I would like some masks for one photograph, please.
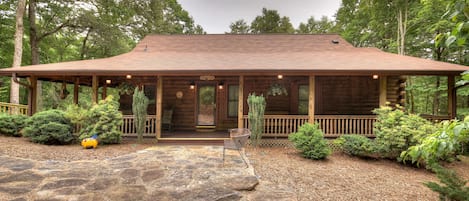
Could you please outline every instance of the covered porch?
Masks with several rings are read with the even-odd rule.
[[[146,135],[154,136],[159,140],[182,140],[176,134],[185,132],[202,133],[207,137],[212,131],[212,138],[187,137],[191,140],[216,140],[225,139],[224,135],[214,135],[225,132],[230,128],[246,128],[250,126],[247,120],[248,109],[246,101],[249,93],[264,94],[267,98],[267,106],[265,119],[265,136],[274,138],[285,137],[306,122],[318,122],[328,138],[344,134],[360,134],[372,136],[375,119],[371,111],[388,102],[392,105],[405,103],[405,75],[432,75],[448,77],[447,87],[448,99],[447,117],[437,118],[454,118],[456,113],[456,94],[455,77],[469,68],[464,66],[425,59],[386,53],[374,48],[357,48],[348,43],[339,36],[334,34],[316,35],[281,35],[150,35],[143,39],[131,52],[109,58],[27,66],[19,68],[0,69],[0,74],[11,77],[30,90],[28,113],[32,114],[36,111],[37,81],[42,80],[62,83],[73,84],[73,102],[77,104],[80,86],[90,86],[92,103],[107,95],[108,88],[121,88],[127,86],[143,86],[145,93],[151,101],[148,112]],[[131,113],[131,95],[120,95],[121,110],[125,116],[123,125],[121,129],[125,135],[135,135],[133,124],[134,119]],[[28,81],[18,81],[17,77],[28,78]],[[170,112],[169,122],[165,121]],[[166,136],[166,132],[175,134]]]

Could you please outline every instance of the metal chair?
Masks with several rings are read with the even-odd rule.
[[[228,149],[233,150],[237,150],[246,166],[249,167],[247,162],[243,155],[244,155],[242,152],[244,147],[246,144],[252,132],[248,129],[243,128],[241,129],[237,128],[235,129],[229,129],[230,135],[230,139],[228,140],[224,140],[223,155],[223,166],[225,163],[225,150]]]

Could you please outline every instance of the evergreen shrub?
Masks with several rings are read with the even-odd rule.
[[[370,157],[374,154],[375,150],[373,141],[368,138],[368,137],[360,135],[344,135],[334,140],[334,144],[338,145],[341,151],[349,155],[363,157]]]
[[[297,132],[289,135],[289,140],[292,141],[296,149],[300,150],[305,158],[313,159],[315,160],[324,159],[331,154],[331,150],[326,139],[324,139],[323,133],[319,127],[318,123],[314,124],[306,123],[301,126]]]
[[[413,114],[408,114],[404,112],[402,107],[398,106],[395,109],[388,106],[384,106],[372,111],[377,115],[377,120],[374,126],[374,132],[376,137],[374,141],[375,143],[377,152],[381,157],[395,159],[399,159],[400,153],[408,149],[408,148],[417,144],[425,137],[435,132],[438,128],[433,124],[420,116]]]
[[[79,139],[89,138],[95,134],[97,134],[99,143],[108,144],[116,144],[121,142],[122,136],[122,132],[119,127],[123,124],[123,116],[119,110],[119,103],[110,95],[104,100],[99,101],[99,103],[92,106],[92,107],[88,112],[85,122],[81,131]]]
[[[45,111],[39,112],[26,120],[26,126],[23,130],[23,136],[30,138],[31,141],[37,143],[51,145],[58,145],[69,144],[74,142],[75,138],[72,133],[73,127],[70,121],[65,116],[63,111],[59,110],[49,110]]]
[[[8,136],[20,137],[21,135],[20,131],[24,128],[25,124],[26,119],[27,121],[27,116],[23,115],[11,115],[3,113],[1,114],[0,115],[0,134],[2,134]]]

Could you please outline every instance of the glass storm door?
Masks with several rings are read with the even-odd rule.
[[[198,97],[197,118],[197,125],[200,126],[214,126],[215,124],[216,108],[216,89],[215,85],[203,85],[198,88]]]

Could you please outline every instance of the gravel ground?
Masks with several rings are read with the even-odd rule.
[[[279,185],[282,189],[291,191],[296,193],[298,200],[438,200],[438,195],[421,184],[428,181],[437,181],[436,176],[431,172],[421,169],[405,166],[393,161],[383,160],[366,160],[347,156],[339,153],[335,153],[323,161],[315,161],[302,158],[298,152],[289,148],[248,148],[246,152],[249,159],[255,168],[256,172],[261,178],[261,184],[272,184]],[[81,160],[100,160],[138,151],[155,145],[155,141],[151,139],[146,139],[143,144],[137,144],[135,139],[124,140],[122,144],[100,146],[96,149],[83,149],[78,145],[56,146],[49,146],[31,143],[26,139],[0,136],[0,154],[29,159],[42,160],[74,161]],[[467,180],[469,180],[469,157],[463,157],[461,161],[446,165],[455,170]]]

